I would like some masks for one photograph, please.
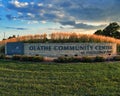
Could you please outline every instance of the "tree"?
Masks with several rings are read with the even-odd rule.
[[[113,37],[114,35],[115,33],[116,35],[117,31],[120,27],[116,22],[112,22],[114,23],[110,23],[103,31],[103,35]]]
[[[13,36],[9,36],[8,39],[15,38],[17,37],[14,35]]]
[[[93,34],[99,35],[103,34],[103,31],[102,30],[98,30]]]
[[[102,35],[112,37],[119,39],[120,39],[120,32],[118,30],[120,29],[120,25],[117,24],[119,23],[114,22],[112,23],[110,23],[107,27],[102,30],[97,30],[94,34],[98,35]]]
[[[118,31],[117,30],[115,34],[113,34],[114,39],[115,38],[120,39],[120,32]]]

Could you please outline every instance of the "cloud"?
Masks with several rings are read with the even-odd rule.
[[[43,3],[38,3],[38,6],[43,6]]]
[[[34,18],[35,16],[35,15],[31,13],[27,13],[27,15]]]
[[[36,21],[29,21],[28,24],[38,24],[40,22]]]
[[[9,2],[14,5],[14,6],[19,8],[23,7],[27,7],[28,5],[28,3],[26,2],[20,2],[16,0]]]
[[[12,2],[8,2],[7,6],[6,6],[9,10],[18,12],[17,13],[17,17],[12,14],[10,14],[6,15],[6,18],[10,19],[8,20],[17,19],[24,20],[37,21],[42,22],[40,21],[52,22],[56,22],[60,24],[65,26],[68,25],[72,26],[75,28],[90,29],[88,28],[95,29],[103,26],[105,25],[101,25],[95,26],[89,24],[89,25],[85,22],[111,22],[113,21],[120,22],[120,17],[119,19],[120,14],[120,10],[119,12],[120,6],[120,0],[52,0],[52,3],[50,0],[46,0],[42,1],[42,4],[39,0],[35,0],[36,2],[31,1],[23,0],[25,2],[23,2],[16,0],[9,0]],[[80,23],[75,23],[78,21],[80,21]]]
[[[75,25],[75,21],[61,21],[60,23],[63,25],[73,25],[71,26]]]
[[[81,23],[77,23],[74,21],[64,21],[59,23],[61,23],[61,24],[66,26],[69,25],[72,27],[70,28],[79,29],[96,29],[105,27],[107,25],[99,25],[95,26],[97,25],[92,25]]]
[[[94,25],[90,25],[82,23],[77,23],[79,24],[75,24],[74,27],[74,28],[81,29],[97,29],[105,27],[105,25],[101,25],[95,26],[96,25],[92,26]]]
[[[26,28],[22,28],[10,27],[4,27],[8,29],[20,30],[29,30]]]
[[[45,21],[41,21],[42,24],[48,23]]]

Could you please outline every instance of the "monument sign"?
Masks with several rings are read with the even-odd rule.
[[[12,55],[16,54],[21,55],[21,54],[28,55],[37,55],[51,57],[68,56],[111,56],[116,55],[116,44],[112,43],[7,43],[6,48],[6,54],[8,55]]]

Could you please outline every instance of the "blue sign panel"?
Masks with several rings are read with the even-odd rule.
[[[24,53],[24,43],[20,42],[16,42],[12,43],[7,43],[6,46],[6,55],[23,55]]]

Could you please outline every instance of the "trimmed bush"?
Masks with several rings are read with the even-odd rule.
[[[94,60],[96,62],[104,62],[105,60],[105,58],[104,57],[96,56]]]
[[[114,56],[113,59],[115,61],[120,61],[120,55],[116,56]]]
[[[87,63],[94,62],[103,62],[108,60],[111,61],[120,61],[120,55],[114,56],[113,58],[109,58],[105,59],[105,58],[100,56],[92,57],[71,57],[67,56],[59,57],[56,59],[52,59],[48,60],[44,58],[45,57],[39,56],[32,56],[18,55],[13,55],[12,57],[8,56],[6,56],[2,54],[1,56],[0,54],[0,59],[7,59],[11,60],[12,58],[12,60],[25,61],[39,62],[46,61],[47,60],[47,61],[51,61],[52,63],[52,61],[60,63],[64,63],[77,62],[89,62]]]
[[[1,54],[5,54],[5,46],[1,46],[0,48],[0,52]]]
[[[65,61],[65,57],[59,57],[53,61],[60,63],[66,62]]]
[[[5,59],[10,60],[13,58],[10,56],[5,56]]]
[[[15,55],[11,58],[14,60],[27,61],[39,62],[43,61],[43,57],[41,56],[28,56],[22,55],[24,56],[19,55]]]
[[[33,56],[28,56],[26,57],[28,61],[33,61]]]
[[[23,61],[29,61],[29,56],[27,56],[23,55],[25,56],[21,56],[20,60]]]
[[[20,60],[21,59],[21,55],[13,55],[12,58],[12,60]]]
[[[0,57],[0,59],[5,59],[5,55],[3,54],[1,54]]]
[[[81,62],[81,58],[79,57],[73,57],[73,62]]]
[[[119,56],[120,54],[120,43],[118,46],[117,44],[117,50]]]
[[[21,61],[28,61],[39,62],[43,61],[43,57],[41,56],[22,56],[21,59]]]
[[[41,56],[33,56],[32,59],[32,61],[37,62],[41,62],[45,59]]]
[[[81,62],[94,62],[94,57],[82,57],[81,60]]]
[[[73,61],[73,57],[59,57],[53,61],[56,61],[54,62],[63,63],[68,63]]]
[[[81,58],[71,57],[57,57],[59,58],[53,60],[55,61],[53,62],[64,63],[76,62],[80,62],[81,60]]]
[[[58,57],[58,58],[54,60],[54,62],[63,63],[76,62],[90,62],[88,63],[93,62],[104,62],[106,59],[103,57],[98,56],[96,57],[80,57],[82,58],[78,57],[80,58],[74,57]]]

